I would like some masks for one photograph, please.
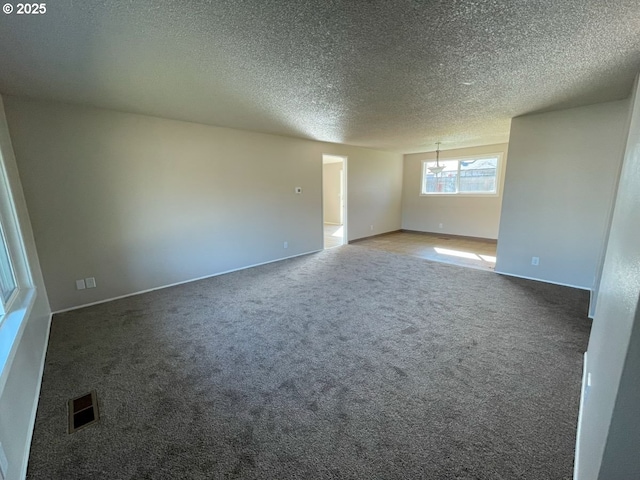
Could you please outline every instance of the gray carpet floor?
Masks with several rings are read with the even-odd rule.
[[[54,316],[28,471],[28,479],[555,479],[571,479],[583,355],[589,335],[586,292],[349,245],[338,248]],[[102,416],[100,422],[68,435],[66,400],[96,389]]]

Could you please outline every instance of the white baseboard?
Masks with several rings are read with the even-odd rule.
[[[52,314],[50,314],[48,320],[47,330],[41,359],[37,386],[29,422],[29,429],[23,451],[24,451],[24,455],[20,472],[20,479],[22,480],[26,479],[30,449],[31,444],[34,431],[37,411],[42,383],[47,351],[49,343],[49,339],[52,319]]]
[[[588,287],[552,281],[544,279],[537,278],[520,275],[505,272],[501,271],[495,270],[495,273],[502,275],[530,280],[546,283],[562,286],[569,287],[577,289],[590,291],[591,289]]]
[[[54,311],[53,314],[62,313],[117,300],[154,291],[172,287],[210,278],[251,268],[281,261],[320,252],[323,250],[319,249],[298,254],[267,261],[224,271],[174,283],[156,287],[106,299]]]

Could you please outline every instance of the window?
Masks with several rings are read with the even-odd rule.
[[[36,289],[34,288],[23,239],[13,198],[4,156],[6,146],[3,141],[6,137],[6,124],[2,125],[2,104],[0,98],[0,393],[2,392],[7,381],[13,360],[36,298]]]
[[[6,239],[1,222],[0,225],[0,314],[4,314],[8,309],[17,291],[17,283],[7,247]]]
[[[0,326],[7,315],[11,312],[22,287],[30,287],[31,283],[17,218],[3,159],[0,152]]]
[[[436,161],[423,161],[423,174],[421,195],[449,195],[454,194],[478,195],[497,194],[498,182],[498,174],[501,154],[455,159],[440,160],[439,164],[443,171],[432,170],[436,165]]]

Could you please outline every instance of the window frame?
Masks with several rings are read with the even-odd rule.
[[[6,164],[5,152],[0,144],[0,222],[2,226],[3,234],[0,241],[4,241],[16,286],[11,295],[4,304],[4,310],[0,315],[0,394],[3,392],[17,348],[25,328],[35,302],[37,294],[30,267],[28,254],[23,236],[20,219],[16,205],[14,191],[9,178],[14,178],[17,172],[13,171],[11,177]]]
[[[497,158],[497,162],[495,180],[496,187],[495,192],[425,192],[428,164],[434,163],[437,159],[423,159],[420,184],[420,196],[429,197],[496,197],[500,196],[501,184],[501,176],[503,161],[503,152],[495,152],[493,153],[479,154],[475,155],[457,156],[448,157],[440,155],[440,162],[447,162],[456,161],[458,167],[457,172],[456,187],[459,191],[460,171],[460,162],[474,160]]]

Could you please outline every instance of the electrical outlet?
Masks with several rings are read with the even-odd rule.
[[[370,225],[370,230],[373,231],[374,229],[374,225]]]
[[[284,249],[287,249],[288,247],[288,241],[284,241],[283,246]]]
[[[86,288],[85,280],[83,279],[79,279],[81,280],[76,280],[76,289],[78,290],[82,290]]]
[[[90,277],[85,279],[86,288],[95,288],[96,286],[96,281],[94,277]]]
[[[439,223],[439,229],[442,229],[443,227],[443,223]]]
[[[536,266],[540,265],[539,264],[539,257],[535,257],[534,255],[531,260],[531,265]]]

